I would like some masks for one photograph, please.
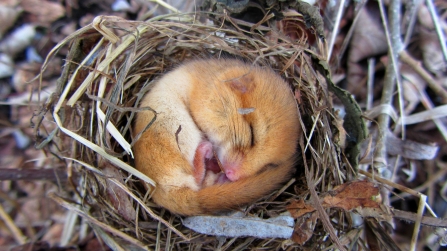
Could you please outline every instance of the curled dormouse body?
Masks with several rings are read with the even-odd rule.
[[[134,146],[135,162],[136,168],[158,183],[152,195],[154,201],[172,212],[183,215],[193,215],[212,214],[222,211],[236,208],[253,202],[278,188],[291,177],[296,159],[298,139],[301,132],[296,102],[289,86],[282,78],[270,69],[251,65],[238,60],[226,59],[211,59],[186,62],[157,80],[141,101],[140,107],[150,107],[157,112],[156,120],[141,136]],[[144,130],[155,115],[150,110],[137,113],[133,130],[135,135]]]

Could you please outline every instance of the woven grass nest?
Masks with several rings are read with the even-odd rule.
[[[64,46],[69,45],[69,52],[64,70],[58,82],[58,89],[45,104],[41,112],[38,135],[47,150],[65,162],[71,178],[65,190],[50,196],[73,213],[72,229],[79,233],[79,240],[92,230],[113,250],[172,248],[177,250],[258,249],[274,250],[305,247],[315,249],[333,247],[335,239],[343,237],[352,231],[351,213],[338,209],[327,209],[317,208],[320,217],[311,219],[311,234],[301,242],[296,239],[241,237],[229,238],[200,234],[182,225],[183,218],[159,207],[152,202],[143,182],[152,183],[151,179],[133,169],[133,158],[131,148],[135,141],[131,136],[132,121],[139,109],[138,102],[153,81],[182,62],[190,59],[205,58],[235,57],[254,64],[271,67],[287,81],[295,93],[304,130],[300,144],[302,161],[298,166],[295,176],[278,191],[241,210],[244,215],[261,218],[271,218],[290,211],[291,203],[310,199],[356,178],[357,143],[361,138],[346,140],[345,129],[350,131],[355,123],[348,128],[342,128],[343,122],[333,108],[330,77],[324,67],[326,42],[318,34],[318,27],[310,27],[305,15],[294,10],[281,11],[283,17],[279,19],[268,13],[260,23],[252,24],[223,14],[211,13],[173,14],[143,22],[127,21],[117,17],[97,17],[93,23],[79,30],[55,47],[48,60]],[[309,221],[309,217],[301,218],[301,224]],[[349,96],[338,89],[334,93]],[[82,220],[77,221],[77,214]]]

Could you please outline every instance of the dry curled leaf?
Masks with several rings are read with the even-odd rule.
[[[374,183],[366,181],[356,181],[352,182],[348,182],[336,187],[331,191],[322,195],[320,198],[323,208],[339,208],[348,211],[355,211],[364,217],[372,217],[377,219],[380,221],[388,221],[392,219],[392,215],[393,214],[383,209],[384,206],[380,204],[379,198],[379,189]],[[296,200],[286,207],[292,217],[297,219],[297,221],[292,238],[296,243],[303,244],[311,238],[318,215],[315,208],[310,201]]]
[[[303,217],[297,219],[297,223],[295,225],[294,231],[292,235],[292,240],[297,243],[301,245],[303,245],[312,237],[316,224],[316,222],[318,218],[318,214],[315,212],[312,213],[307,215]]]
[[[350,211],[358,207],[362,208],[366,207],[371,208],[379,208],[379,203],[375,199],[379,194],[379,190],[373,183],[365,181],[358,181],[341,184],[343,185],[338,186],[323,197],[322,202],[323,207],[341,208],[347,211]]]
[[[374,183],[366,181],[355,181],[353,182],[348,182],[336,187],[332,190],[320,197],[320,200],[324,208],[340,208],[349,211],[358,208],[380,208],[379,198],[379,190]],[[288,210],[294,218],[298,218],[308,213],[316,210],[312,203],[302,200],[298,200],[292,202],[287,208]]]
[[[286,207],[287,209],[290,213],[293,218],[298,218],[308,213],[313,212],[316,210],[312,205],[305,203],[305,201],[301,199],[302,200],[298,200],[292,201],[292,203]]]

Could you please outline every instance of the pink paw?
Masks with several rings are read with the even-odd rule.
[[[241,178],[240,176],[240,172],[239,174],[235,169],[237,169],[236,167],[232,167],[230,168],[226,166],[224,168],[226,176],[230,181],[236,181]]]
[[[213,150],[212,145],[209,141],[204,141],[199,144],[196,150],[193,162],[193,173],[195,180],[197,184],[201,185],[205,176],[206,172],[206,159],[212,158],[213,154]]]
[[[213,146],[211,142],[207,141],[202,141],[198,146],[196,150],[196,155],[199,154],[204,158],[209,159],[213,157]]]

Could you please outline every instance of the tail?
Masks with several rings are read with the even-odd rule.
[[[295,161],[294,158],[284,162],[278,166],[266,170],[259,174],[232,182],[210,186],[197,191],[192,190],[188,188],[164,189],[163,187],[157,187],[153,197],[154,201],[174,213],[185,215],[197,215],[214,214],[220,212],[239,208],[243,206],[251,203],[281,187],[292,175]]]

